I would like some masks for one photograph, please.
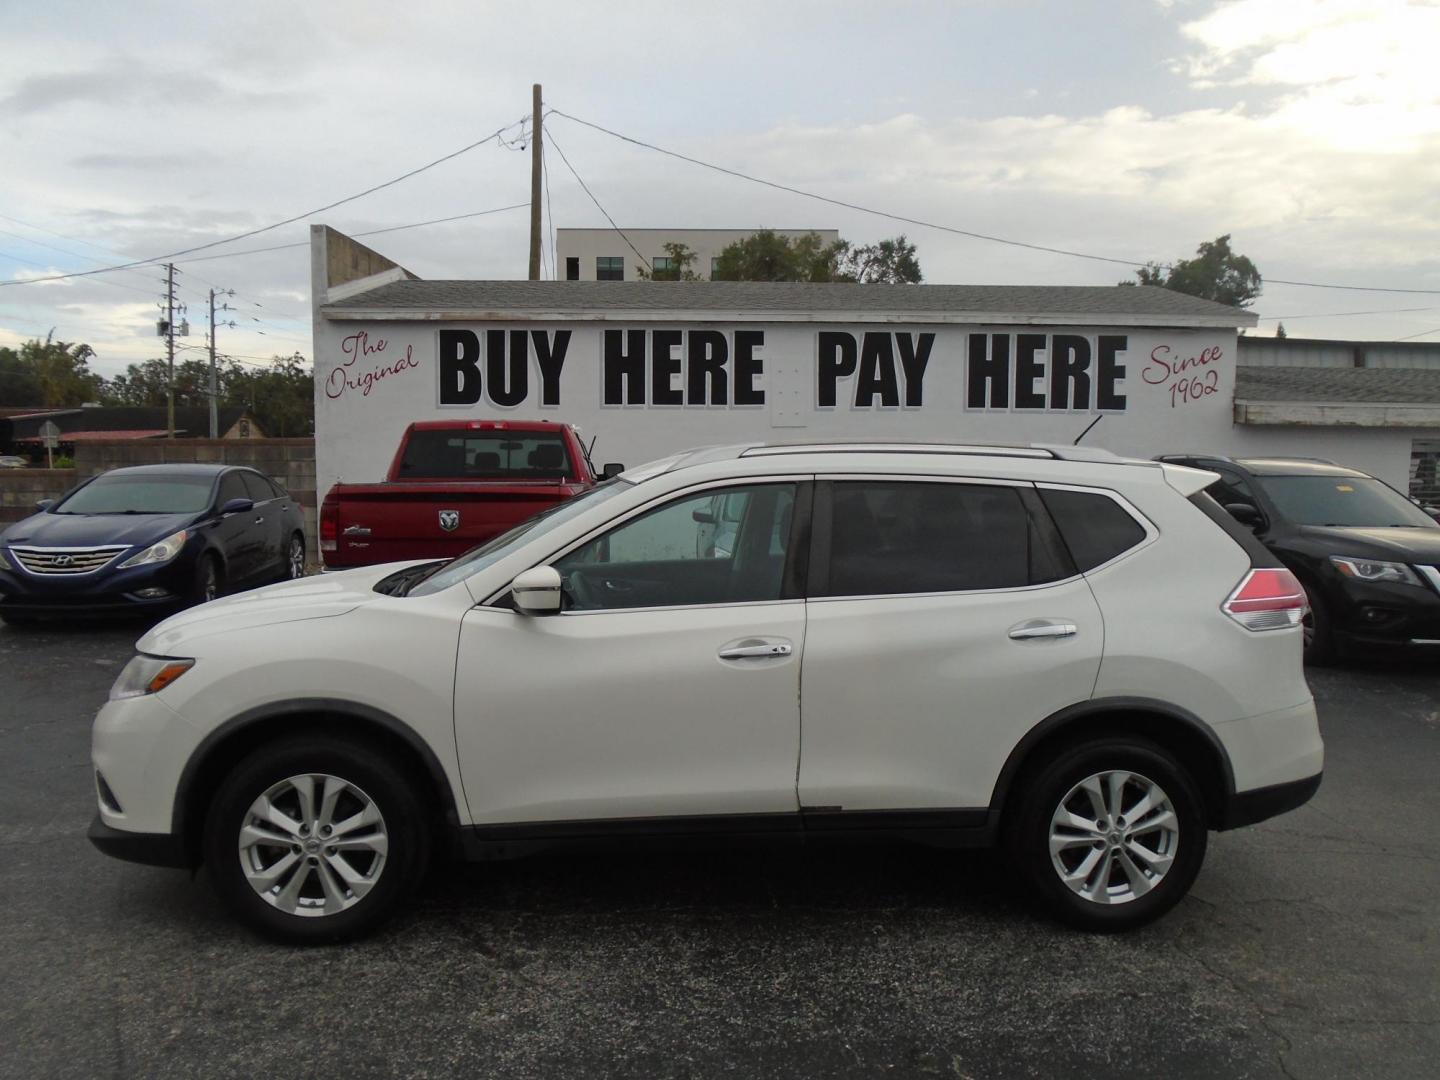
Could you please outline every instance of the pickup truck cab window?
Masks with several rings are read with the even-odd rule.
[[[712,490],[681,497],[631,519],[576,548],[553,563],[564,581],[565,611],[774,601],[782,598],[785,562],[796,495],[795,483],[773,483]]]
[[[498,430],[464,431],[418,430],[411,434],[400,463],[400,476],[409,479],[562,479],[572,474],[571,461],[560,434]]]

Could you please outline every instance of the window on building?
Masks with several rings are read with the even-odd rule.
[[[574,281],[580,279],[580,261],[579,257],[566,257],[566,280]]]
[[[665,256],[658,256],[651,260],[652,275],[656,280],[666,279],[674,276],[675,270],[675,259]]]
[[[713,281],[718,278],[720,263],[720,257],[712,257],[710,267],[710,276]]]
[[[596,257],[596,280],[613,280],[617,281],[624,280],[624,257]]]

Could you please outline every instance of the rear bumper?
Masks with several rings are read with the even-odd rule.
[[[1254,824],[1297,808],[1310,800],[1319,788],[1324,773],[1318,773],[1310,777],[1243,792],[1236,793],[1230,800],[1219,826],[1223,830]]]
[[[116,829],[106,824],[97,812],[86,834],[95,847],[106,855],[128,861],[150,865],[188,869],[190,862],[180,837],[170,834],[137,833]]]

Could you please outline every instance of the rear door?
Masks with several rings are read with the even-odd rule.
[[[1000,768],[1023,734],[1050,714],[1091,697],[1103,651],[1101,611],[1084,579],[1076,573],[1032,484],[869,475],[816,483],[815,528],[802,681],[802,748],[798,788],[808,825],[866,824],[856,811],[919,811],[915,824],[980,825]]]
[[[256,573],[265,576],[274,576],[281,572],[283,546],[288,537],[284,536],[286,525],[283,500],[279,499],[275,488],[260,474],[243,469],[240,474],[248,495],[256,503],[253,525],[256,548]]]

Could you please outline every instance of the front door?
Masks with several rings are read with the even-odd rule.
[[[1021,735],[1055,711],[1092,696],[1104,639],[1100,611],[1085,580],[1074,573],[1032,485],[980,481],[948,482],[897,477],[821,482],[815,496],[815,534],[822,539],[812,571],[803,682],[803,742],[799,784],[802,807],[838,824],[852,811],[917,811],[916,824],[980,824],[1000,769]]]
[[[562,830],[581,823],[613,823],[636,828],[696,827],[785,828],[797,826],[796,773],[799,748],[800,661],[805,637],[805,607],[790,559],[797,497],[809,486],[789,481],[707,488],[669,498],[584,541],[552,561],[564,580],[564,610],[552,616],[526,616],[501,606],[477,607],[465,615],[456,676],[456,737],[466,796],[476,825],[535,823]],[[726,495],[735,530],[726,547],[714,543],[716,494]]]

